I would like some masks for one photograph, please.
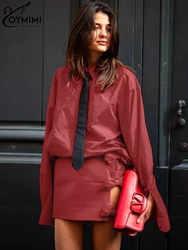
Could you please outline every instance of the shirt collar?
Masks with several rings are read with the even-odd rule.
[[[97,70],[95,65],[90,68],[89,69],[85,68],[85,71],[90,73],[91,76],[93,80],[97,80],[98,76],[99,76],[99,72],[100,72],[98,69]]]
[[[96,65],[95,65],[90,68],[89,69],[85,67],[84,69],[85,71],[90,73],[91,77],[93,80],[97,80],[98,76],[99,76],[100,70],[98,69],[96,69]],[[75,79],[76,82],[80,80],[80,77],[78,76],[76,76]],[[70,70],[69,64],[68,66],[69,70]]]

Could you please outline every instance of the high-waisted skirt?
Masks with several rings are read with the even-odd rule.
[[[99,157],[86,158],[83,166],[80,170],[76,171],[72,166],[72,158],[57,158],[54,167],[54,184],[53,207],[53,218],[72,220],[91,221],[103,221],[108,220],[108,217],[115,214],[115,210],[110,201],[110,191],[113,187],[122,185],[124,174],[126,169],[124,164],[117,159],[109,160],[104,159],[104,155]]]

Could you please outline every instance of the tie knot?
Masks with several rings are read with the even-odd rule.
[[[86,80],[90,80],[91,78],[91,77],[90,73],[85,71],[85,76]]]

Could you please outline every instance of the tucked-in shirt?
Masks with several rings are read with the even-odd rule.
[[[145,192],[149,192],[155,200],[155,217],[158,223],[159,229],[165,232],[169,231],[170,225],[166,208],[162,199],[158,191],[153,173],[153,159],[151,147],[145,122],[143,103],[140,86],[134,74],[124,66],[119,66],[117,76],[113,85],[101,92],[97,86],[97,79],[99,72],[94,67],[89,70],[92,79],[89,82],[89,92],[87,121],[84,158],[104,155],[109,161],[115,158],[123,162],[126,166],[133,165],[138,174],[139,180]],[[70,70],[69,66],[63,66],[57,70],[54,76],[52,84],[48,103],[46,119],[46,128],[42,156],[40,172],[40,190],[42,209],[39,224],[52,225],[52,199],[53,195],[52,166],[51,158],[54,156],[61,157],[72,157],[77,123],[80,95],[83,84],[83,79],[76,77],[73,82],[69,78],[69,74]]]

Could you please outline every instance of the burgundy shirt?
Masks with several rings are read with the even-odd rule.
[[[124,66],[120,66],[118,70],[118,75],[114,84],[101,93],[96,85],[98,74],[94,67],[89,71],[92,77],[89,83],[89,92],[87,126],[85,142],[85,157],[92,157],[104,155],[109,159],[117,158],[126,165],[133,164],[138,174],[140,182],[145,191],[150,193],[153,197],[155,201],[155,217],[158,223],[159,229],[166,232],[170,229],[170,224],[166,208],[158,191],[153,173],[153,159],[151,147],[145,122],[143,103],[140,86],[134,74]],[[69,79],[69,66],[64,66],[57,70],[53,79],[49,99],[46,118],[46,127],[40,172],[40,190],[42,209],[39,224],[52,225],[52,169],[50,160],[52,156],[65,157],[72,157],[78,114],[80,94],[84,79],[76,78],[73,84]]]

